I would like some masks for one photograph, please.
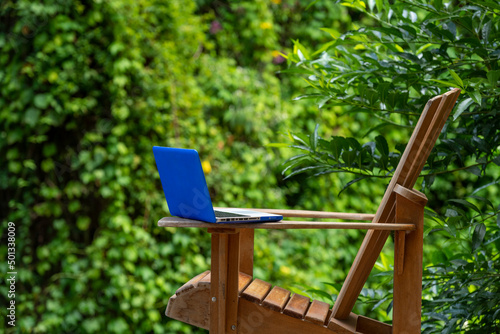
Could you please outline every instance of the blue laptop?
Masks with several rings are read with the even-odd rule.
[[[284,216],[243,209],[234,209],[214,210],[199,157],[198,152],[192,149],[185,149],[153,146],[153,151],[169,210],[172,215],[184,218],[199,220],[212,223],[237,223],[280,221]]]

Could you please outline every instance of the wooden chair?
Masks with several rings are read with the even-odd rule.
[[[337,219],[371,221],[366,223],[287,221],[253,224],[228,224],[218,225],[174,217],[164,218],[158,222],[158,226],[206,228],[211,235],[211,270],[198,275],[179,288],[169,301],[166,311],[166,316],[209,330],[211,334],[232,333],[257,333],[262,334],[297,333],[420,333],[421,323],[422,256],[424,207],[427,201],[426,196],[413,188],[417,179],[460,93],[458,88],[428,101],[417,124],[379,207],[375,215],[293,210],[278,210],[266,209],[262,211],[281,214],[286,217],[332,218]],[[366,229],[367,233],[335,303],[332,309],[325,303],[307,298],[261,280],[253,278],[253,255],[254,229]],[[353,307],[391,231],[395,232],[395,246],[393,300],[393,320],[392,326],[351,312]]]

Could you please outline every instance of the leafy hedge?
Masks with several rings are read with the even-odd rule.
[[[193,230],[174,233],[156,228],[156,222],[167,210],[156,172],[151,150],[152,145],[198,147],[205,164],[217,172],[217,179],[232,179],[236,191],[228,191],[226,183],[211,177],[212,191],[220,204],[277,205],[283,202],[283,195],[276,189],[276,180],[263,174],[275,161],[263,147],[280,121],[280,92],[277,79],[251,69],[237,68],[230,59],[218,59],[197,51],[207,38],[201,18],[195,15],[195,3],[182,1],[112,2],[19,1],[2,3],[1,62],[1,153],[8,160],[2,166],[2,221],[14,221],[17,226],[18,276],[18,328],[38,332],[170,332],[186,328],[177,322],[170,322],[162,315],[168,298],[178,285],[207,266],[208,240],[204,232]],[[219,113],[238,106],[238,111],[225,116]],[[249,190],[245,199],[241,198],[244,188]],[[247,173],[243,173],[245,165],[253,166]],[[231,177],[237,170],[241,177]],[[252,137],[250,145],[242,143]],[[0,294],[7,296],[3,286]]]
[[[287,97],[297,87],[297,80],[281,78],[292,83],[283,91],[274,72],[281,67],[279,53],[292,46],[285,33],[301,30],[297,23],[304,18],[312,22],[317,14],[300,14],[308,2],[268,3],[250,1],[226,7],[200,1],[70,1],[62,0],[32,1],[3,1],[0,7],[0,155],[5,158],[0,169],[1,254],[6,254],[7,221],[16,223],[17,279],[17,326],[11,329],[2,321],[8,332],[117,332],[192,332],[192,328],[163,316],[167,299],[182,283],[208,267],[209,239],[203,231],[156,228],[156,221],[168,212],[150,148],[155,145],[199,148],[215,204],[257,207],[280,207],[300,202],[308,206],[322,205],[319,199],[298,196],[301,183],[293,182],[281,187],[279,151],[264,147],[291,123],[306,130],[315,124],[307,118],[315,110],[314,106],[292,105]],[[278,233],[257,239],[261,279],[296,276],[307,282],[314,274],[315,261],[306,258],[301,269],[291,268],[286,259],[291,252],[297,251],[306,255],[321,248],[302,242],[298,248],[285,246],[284,259],[273,261],[281,242],[295,234]],[[240,29],[235,14],[259,27]],[[254,49],[246,43],[262,41],[262,33],[270,39]],[[209,31],[214,20],[222,21],[222,31]],[[7,286],[1,285],[0,293],[2,300],[7,296]],[[327,276],[328,265],[315,267]],[[7,263],[1,262],[0,270],[7,273]],[[269,237],[277,239],[275,244],[268,244]],[[324,6],[332,13],[335,5]]]

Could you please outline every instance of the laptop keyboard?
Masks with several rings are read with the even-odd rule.
[[[216,218],[228,218],[245,217],[250,217],[247,215],[239,214],[227,212],[223,212],[216,210],[214,210]]]

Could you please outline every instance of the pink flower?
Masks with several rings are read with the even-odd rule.
[[[209,34],[215,34],[219,31],[223,29],[221,23],[219,21],[215,20],[216,21],[212,21],[209,32],[211,33]]]

